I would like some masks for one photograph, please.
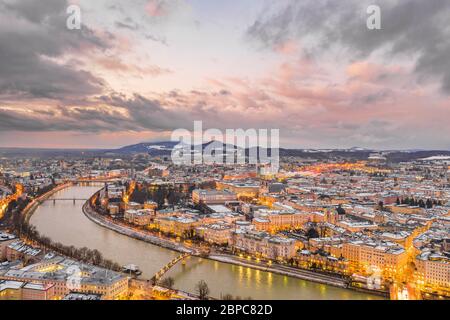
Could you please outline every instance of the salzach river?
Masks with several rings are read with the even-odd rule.
[[[212,297],[219,297],[227,293],[237,296],[268,300],[283,299],[290,300],[325,299],[329,300],[362,299],[380,299],[375,296],[334,287],[242,267],[198,258],[190,258],[185,265],[178,264],[166,275],[175,278],[175,287],[188,292],[195,292],[195,285],[201,280],[205,280],[209,285]],[[99,250],[106,257],[122,265],[131,264],[138,264],[143,272],[143,277],[149,278],[163,266],[178,254],[175,252],[121,235],[99,226],[86,218],[82,211],[83,201],[55,201],[49,200],[40,206],[31,218],[31,223],[35,225],[40,233],[49,237],[54,241],[77,247],[86,247]],[[74,186],[57,193],[50,199],[90,198],[101,186]]]

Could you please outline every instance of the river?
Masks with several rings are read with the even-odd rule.
[[[54,202],[50,199],[90,198],[101,186],[90,186],[74,186],[57,193],[47,201],[37,208],[30,221],[40,233],[49,237],[54,241],[77,247],[86,247],[99,250],[105,257],[122,265],[131,264],[137,264],[143,272],[143,277],[149,278],[164,265],[178,255],[178,253],[124,236],[99,226],[85,217],[81,210],[84,201],[58,201]],[[185,265],[178,264],[166,274],[175,279],[175,287],[188,292],[195,292],[195,285],[201,280],[205,280],[210,288],[212,297],[219,297],[223,294],[230,294],[237,296],[268,300],[284,299],[289,300],[343,300],[380,299],[379,297],[354,291],[316,283],[242,267],[199,258],[189,258]]]

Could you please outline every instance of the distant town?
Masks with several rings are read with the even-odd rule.
[[[199,279],[188,288],[179,286],[171,270],[190,263],[197,259],[263,273],[335,288],[365,298],[404,300],[435,300],[450,299],[450,156],[437,154],[404,161],[391,161],[388,152],[364,151],[355,158],[356,149],[331,153],[326,157],[316,157],[316,152],[305,152],[301,155],[281,156],[279,172],[271,172],[263,166],[244,164],[174,165],[162,147],[117,154],[23,155],[3,153],[0,163],[0,300],[84,300],[249,299],[262,297],[240,296],[232,292],[221,292],[219,296],[211,279]],[[143,249],[139,254],[154,261],[153,269],[133,260],[126,264],[101,250],[101,243],[89,242],[91,246],[79,247],[64,238],[55,238],[40,228],[38,221],[42,210],[52,210],[52,215],[63,215],[71,207],[77,218],[115,237],[167,251],[170,258],[159,260]],[[138,246],[125,249],[129,251],[141,250]],[[78,236],[97,238],[87,233]],[[80,193],[89,186],[88,194]]]

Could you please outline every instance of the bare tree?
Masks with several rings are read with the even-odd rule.
[[[173,285],[174,287],[175,282],[174,278],[170,277],[166,277],[168,278],[164,278],[161,282],[160,280],[160,285],[164,287],[169,289],[173,289]]]
[[[234,299],[234,297],[230,294],[226,294],[222,296],[222,300],[226,301],[230,301]]]
[[[196,290],[199,296],[200,300],[208,300],[208,295],[209,297],[210,290],[207,284],[204,280],[201,280],[196,286]]]

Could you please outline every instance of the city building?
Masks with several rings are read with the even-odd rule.
[[[380,271],[385,279],[391,279],[405,271],[408,259],[408,255],[404,248],[394,243],[356,240],[358,241],[350,241],[342,244],[342,257],[349,261],[350,267],[353,271],[365,274],[371,272]]]
[[[229,245],[232,241],[232,233],[234,229],[232,225],[224,223],[218,223],[214,224],[204,225],[196,228],[196,234],[203,237],[204,241],[212,244],[223,245]]]
[[[144,209],[138,210],[130,209],[125,211],[124,216],[124,220],[129,223],[139,226],[145,226],[150,224],[151,222],[152,217],[154,217],[154,210],[150,209]]]
[[[228,190],[236,194],[238,198],[257,198],[259,194],[260,188],[260,184],[253,181],[241,181],[243,182],[235,181],[225,181],[220,180],[216,181],[216,190]]]
[[[61,299],[75,289],[80,293],[95,294],[101,295],[104,300],[113,300],[125,295],[128,291],[128,278],[119,273],[97,267],[76,262],[72,260],[61,257],[57,257],[49,260],[44,260],[35,264],[19,269],[8,269],[0,271],[0,280],[25,283],[30,284],[23,286],[21,293],[13,293],[18,295],[20,294],[31,299],[42,298]]]
[[[265,232],[250,231],[248,232],[235,232],[233,235],[233,242],[232,247],[236,250],[242,251],[261,258],[276,260],[288,260],[295,256],[296,252],[296,244],[295,240],[287,238],[272,236]]]
[[[169,216],[167,217],[158,217],[154,219],[154,223],[157,229],[162,232],[167,234],[171,234],[180,237],[186,237],[189,233],[193,232],[195,228],[200,224],[198,220],[188,217]]]
[[[0,262],[1,262],[7,259],[7,247],[17,240],[17,237],[14,235],[2,232],[0,232]]]
[[[227,190],[201,190],[200,189],[192,191],[192,199],[195,204],[224,204],[227,202],[237,201],[237,197],[235,193]]]
[[[415,262],[416,267],[417,271],[416,277],[420,284],[437,288],[444,288],[450,292],[450,257],[428,251],[420,254],[416,257]]]

